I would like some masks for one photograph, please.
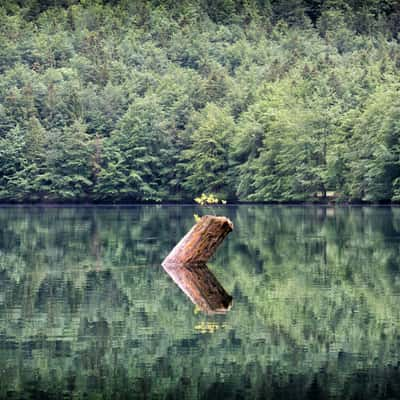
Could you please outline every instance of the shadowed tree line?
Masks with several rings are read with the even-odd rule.
[[[207,190],[230,200],[263,201],[306,201],[333,191],[339,200],[396,201],[400,199],[399,126],[400,8],[397,0],[293,0],[111,1],[89,0],[15,1],[0,2],[0,202],[70,202],[185,201]]]

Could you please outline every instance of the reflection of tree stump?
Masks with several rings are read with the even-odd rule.
[[[225,312],[230,309],[232,302],[232,298],[224,289],[209,269],[205,263],[214,253],[227,234],[233,230],[233,225],[231,221],[224,217],[208,216],[201,217],[199,222],[186,234],[165,259],[162,264],[165,270],[190,299],[204,311],[211,313],[220,313]]]
[[[233,229],[233,224],[228,218],[207,215],[202,217],[198,223],[186,234],[165,259],[162,264],[164,265],[169,264],[205,263],[214,253],[219,245],[224,239]]]
[[[209,313],[224,313],[230,309],[232,302],[232,298],[225,290],[210,270],[205,263],[199,264],[192,264],[162,264],[165,270],[180,288],[191,300],[195,304],[203,311]]]

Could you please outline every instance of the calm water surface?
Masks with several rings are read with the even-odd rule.
[[[247,206],[217,208],[217,214],[229,216],[235,225],[235,231],[228,237],[208,266],[234,300],[232,309],[225,315],[206,315],[198,310],[160,267],[161,261],[194,222],[193,215],[204,211],[186,206],[140,206],[136,207],[62,208],[0,208],[0,398],[19,399],[41,398],[186,399],[400,399],[400,208],[353,207],[347,208]]]

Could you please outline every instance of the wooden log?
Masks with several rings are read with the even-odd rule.
[[[162,264],[187,264],[206,263],[211,256],[213,255],[217,248],[224,239],[233,229],[233,225],[229,218],[206,215],[201,218],[173,249],[165,259]]]
[[[210,314],[226,313],[231,308],[232,302],[232,298],[225,290],[205,263],[192,264],[163,264],[163,268],[180,288],[190,299],[194,303],[204,312]]]
[[[181,289],[191,300],[195,304],[203,311],[209,313],[223,313],[229,310],[232,303],[232,298],[225,290],[213,274],[207,267],[206,262],[215,252],[217,248],[224,239],[233,229],[233,224],[228,218],[207,215],[202,217],[172,250],[162,263],[164,269]]]

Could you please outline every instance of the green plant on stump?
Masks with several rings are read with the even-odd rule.
[[[218,204],[223,204],[223,205],[227,204],[227,200],[218,199],[214,194],[210,194],[202,193],[200,197],[197,197],[193,200],[200,205],[203,206],[207,207],[211,209],[215,216],[215,212],[211,205]],[[198,222],[201,218],[198,214],[194,214],[195,221]]]

